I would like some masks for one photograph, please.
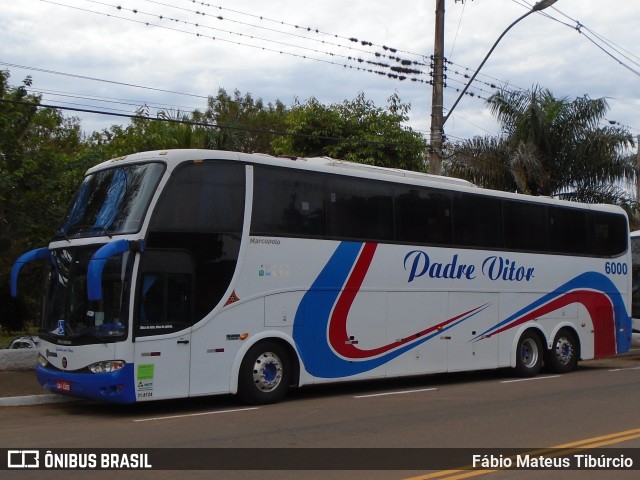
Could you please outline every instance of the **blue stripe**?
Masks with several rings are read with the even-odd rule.
[[[364,360],[346,360],[336,355],[329,345],[327,329],[332,310],[353,267],[364,243],[342,242],[338,247],[322,271],[304,296],[296,312],[293,331],[293,337],[304,366],[309,373],[319,378],[338,378],[356,375],[373,369],[386,363],[418,345],[441,333],[437,331],[431,335],[423,337],[418,341],[407,345],[374,359]]]

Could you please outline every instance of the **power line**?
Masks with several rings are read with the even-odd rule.
[[[244,22],[231,18],[213,14],[207,14],[198,10],[194,10],[153,0],[143,0],[149,3],[179,10],[203,16],[210,16],[221,21],[226,21],[253,28],[260,29],[270,32],[291,36],[297,38],[354,51],[368,54],[372,52],[363,48],[359,48],[334,42],[329,40],[318,39],[305,35],[287,32],[280,30],[246,22]],[[223,7],[206,4],[208,7],[231,12],[236,14],[245,15],[252,17],[256,17],[261,21],[265,21],[276,22],[285,26],[290,26],[305,32],[325,35],[367,46],[378,46],[369,41],[359,40],[353,37],[349,38],[323,32],[316,28],[308,27],[301,27],[297,25],[288,24],[282,21],[267,19],[262,16],[259,17],[235,10],[227,9]],[[383,53],[376,52],[375,56],[381,58],[388,58],[392,60],[397,60],[397,57]],[[396,52],[399,49],[383,46],[379,46],[385,50]],[[412,61],[413,65],[427,66],[424,62]],[[420,54],[410,53],[423,59],[424,56]],[[202,1],[200,5],[205,5]]]
[[[307,32],[314,33],[354,43],[359,43],[366,46],[375,46],[392,53],[403,53],[413,55],[420,57],[425,57],[422,54],[408,51],[397,48],[391,47],[381,44],[377,44],[367,40],[359,39],[355,37],[349,37],[333,33],[325,32],[317,28],[308,26],[302,26],[285,22],[287,21],[273,19],[260,15],[252,14],[215,5],[201,1],[191,0],[187,0],[189,3],[198,4],[209,8],[232,12],[237,14],[254,18],[262,21],[274,23],[280,25],[291,27],[297,30],[302,30]]]
[[[311,60],[365,72],[377,74],[401,81],[408,79],[414,82],[425,83],[429,82],[417,77],[408,78],[408,75],[421,75],[425,73],[414,68],[410,68],[404,64],[402,59],[397,59],[401,64],[400,66],[385,64],[379,61],[353,57],[265,38],[221,29],[164,15],[158,15],[136,9],[130,9],[117,5],[109,4],[95,0],[84,0],[90,3],[102,5],[122,11],[153,17],[161,21],[171,21],[196,28],[195,32],[148,21],[143,21],[112,14],[104,13],[89,9],[64,4],[50,0],[39,0],[45,3],[103,16],[109,17],[150,27],[165,29],[176,32],[223,42],[230,43],[303,59]],[[274,44],[278,46],[298,49],[320,55],[325,55],[331,58],[341,58],[343,63],[278,49],[220,37],[202,33],[197,29],[205,29],[217,31],[228,34]],[[374,68],[386,68],[392,72],[379,71]],[[369,65],[372,68],[360,66],[364,64]]]
[[[40,0],[41,2],[117,19],[134,23],[166,29],[179,33],[221,41],[295,57],[334,65],[387,77],[393,79],[430,84],[434,81],[420,78],[420,76],[432,76],[433,66],[428,64],[430,69],[428,73],[412,68],[412,65],[426,65],[422,63],[408,60],[387,54],[387,58],[391,59],[401,65],[392,65],[373,60],[352,57],[315,49],[311,51],[334,57],[346,59],[344,63],[289,52],[232,40],[210,36],[200,33],[138,20],[69,5],[51,0]],[[212,28],[200,23],[190,22],[161,14],[155,14],[141,11],[137,9],[131,9],[97,0],[84,0],[90,3],[130,12],[136,15],[139,14],[200,28]],[[258,38],[252,35],[224,30],[223,32],[250,38]],[[392,53],[401,51],[413,55],[417,54],[391,47],[381,46]],[[367,64],[374,68],[351,65],[345,62],[352,62],[358,65]],[[469,96],[487,99],[481,95],[469,92]],[[147,0],[152,3],[167,7],[167,4],[155,1]],[[460,92],[459,88],[445,84],[445,88],[451,88]],[[382,71],[374,67],[385,68],[391,70],[391,72]],[[376,45],[371,42],[361,41],[365,45]],[[480,87],[473,87],[479,91],[488,93]],[[379,57],[384,55],[374,52],[375,57]],[[188,10],[193,13],[201,14],[199,11]],[[291,46],[291,44],[279,42],[284,45]],[[453,82],[459,81],[452,77]],[[268,39],[261,39],[265,41],[272,41]],[[232,12],[243,13],[236,10]],[[291,26],[285,22],[280,23]],[[336,35],[335,36],[341,38],[347,38]],[[293,46],[299,48],[306,48],[297,46]],[[353,38],[349,40],[358,40]]]
[[[640,68],[640,63],[636,60],[632,59],[631,56],[639,58],[627,50],[618,46],[613,42],[588,27],[581,22],[571,17],[554,6],[551,6],[550,8],[573,23],[573,25],[555,18],[545,11],[539,13],[554,21],[573,29],[619,64],[636,75],[640,76],[640,70],[635,69],[619,58],[616,54],[620,55]],[[517,0],[511,0],[517,3]]]
[[[38,108],[46,108],[110,116],[140,120],[144,120],[186,125],[224,130],[230,130],[242,132],[263,134],[275,136],[285,136],[318,140],[337,141],[346,141],[363,144],[387,146],[399,146],[412,145],[404,142],[392,142],[349,138],[325,136],[321,135],[296,133],[266,129],[246,127],[234,125],[225,125],[214,123],[175,119],[164,117],[152,117],[144,115],[134,114],[129,114],[85,108],[71,107],[49,104],[4,99],[0,99],[0,103],[4,103],[13,104]]]
[[[205,17],[205,16],[244,25],[252,29],[259,28],[276,33],[292,35],[298,38],[302,38],[341,48],[367,53],[364,48],[355,48],[349,45],[344,45],[331,41],[314,39],[310,37],[316,35],[361,45],[369,48],[373,47],[381,48],[386,52],[400,53],[416,56],[416,58],[426,58],[420,54],[355,38],[322,31],[318,28],[306,27],[262,16],[247,13],[193,0],[189,0],[190,4],[203,6],[202,10],[193,10],[152,0],[143,0],[148,3],[158,5],[167,8],[173,8]],[[364,68],[359,65],[369,60],[342,55],[336,58],[348,58],[343,63],[335,62],[309,56],[271,49],[246,43],[195,33],[195,35],[245,46],[292,56],[309,60],[322,62],[348,68],[387,76],[393,79],[407,79],[406,75],[394,73],[390,74],[381,71],[376,68]],[[242,22],[228,16],[222,17],[205,11],[205,7],[211,12],[215,9],[256,19],[260,22],[267,22],[295,29],[296,32],[304,32],[306,35],[292,34],[276,29],[272,29],[260,26],[254,23]],[[180,33],[194,35],[193,32],[167,27],[163,25],[153,25],[148,22],[141,21],[71,6],[48,0],[41,1],[62,7],[73,8],[86,12],[111,17],[115,19],[168,29]],[[484,78],[489,78],[489,82],[476,78],[473,83],[472,88],[476,90],[469,96],[483,100],[492,93],[484,88],[476,86],[480,84],[494,89],[498,88],[497,84],[504,86],[507,82],[481,75]],[[444,87],[460,91],[460,89],[455,87],[455,83],[464,84],[469,77],[465,71],[455,70],[448,68],[447,73],[449,82]],[[130,84],[105,80],[106,82],[169,93],[192,96],[199,98],[208,98],[203,96]],[[46,72],[72,76],[78,78],[102,81],[102,79],[51,71]],[[84,0],[94,4],[117,8],[115,5],[95,0]],[[164,16],[165,21],[182,22],[196,26],[195,22],[189,22],[175,18],[171,18]],[[237,35],[253,39],[253,35],[235,32],[225,31]],[[418,81],[431,84],[430,80],[419,78],[411,78],[412,81]],[[141,14],[154,15],[136,9],[135,15]],[[332,52],[317,50],[324,55],[332,55]],[[213,28],[199,23],[197,28]],[[40,71],[47,71],[44,69],[38,69],[34,67],[25,67]],[[513,0],[516,4],[523,5],[522,1]],[[557,19],[547,15],[551,20],[560,21]],[[400,57],[390,56],[398,61]],[[10,64],[4,64],[9,66],[20,67]],[[467,67],[458,66],[468,71]],[[357,63],[352,65],[346,62]],[[562,14],[556,8],[552,8]],[[129,9],[132,13],[135,9]],[[452,61],[450,65],[456,65]],[[420,73],[427,75],[424,71]],[[374,55],[379,53],[374,51]],[[568,24],[560,22],[568,26]]]
[[[77,74],[63,72],[41,68],[21,65],[0,61],[0,65],[6,66],[12,68],[16,68],[45,73],[70,77],[79,79],[95,81],[117,85],[137,88],[160,92],[206,99],[209,97],[193,94],[175,91],[140,85],[112,80],[86,76]]]

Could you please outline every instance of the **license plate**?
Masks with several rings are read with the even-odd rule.
[[[70,392],[71,390],[71,383],[68,381],[61,380],[57,380],[56,383],[56,389],[57,391]]]

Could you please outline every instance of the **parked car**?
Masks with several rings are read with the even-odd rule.
[[[39,337],[35,336],[20,336],[13,339],[10,343],[8,347],[10,349],[22,349],[27,348],[31,349],[39,347]]]

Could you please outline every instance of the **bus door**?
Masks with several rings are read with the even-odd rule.
[[[498,293],[450,292],[449,297],[449,316],[455,316],[465,314],[456,325],[442,333],[441,338],[447,345],[447,371],[457,371],[496,368],[498,363],[498,336],[482,336],[484,332],[495,324],[499,314]]]
[[[387,332],[387,343],[397,342],[403,339],[416,338],[416,346],[387,365],[387,376],[393,376],[442,372],[446,372],[446,343],[440,339],[441,334],[436,326],[447,318],[448,310],[448,295],[441,292],[390,292],[388,296],[389,314]]]
[[[157,399],[188,396],[189,388],[191,345],[191,329],[193,322],[194,263],[190,253],[180,250],[165,250],[147,249],[142,255],[135,308],[135,375],[137,400]]]

